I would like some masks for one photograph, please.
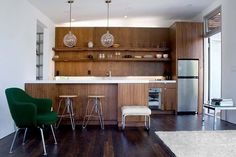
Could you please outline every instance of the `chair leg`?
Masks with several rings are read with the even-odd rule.
[[[22,145],[25,145],[26,133],[27,135],[28,128],[26,128],[24,134],[23,141]]]
[[[44,153],[45,154],[42,154],[46,156],[47,154],[45,144],[44,138],[43,129],[42,128],[38,128],[40,129],[42,141]]]
[[[145,116],[145,127],[148,128],[146,122],[147,124],[146,120],[147,122],[146,114]]]
[[[9,153],[12,153],[12,151],[15,141],[17,134],[19,129],[17,127],[16,129],[12,143],[10,149]]]
[[[148,117],[149,122],[148,120],[149,125],[148,126],[148,131],[150,128],[150,114]]]
[[[57,142],[53,128],[53,127],[54,126],[50,125],[53,136],[54,140],[54,143],[56,146]]]
[[[123,115],[122,118],[122,128],[124,131],[125,127],[125,121],[126,115]]]

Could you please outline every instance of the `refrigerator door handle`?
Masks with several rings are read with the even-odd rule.
[[[198,79],[200,77],[196,76],[178,76],[178,79]]]

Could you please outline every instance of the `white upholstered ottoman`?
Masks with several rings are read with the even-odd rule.
[[[145,126],[148,130],[150,127],[150,120],[151,110],[146,106],[124,106],[121,108],[122,114],[122,129],[126,128],[125,127],[125,120],[126,116],[145,116]],[[148,117],[148,126],[146,125],[147,119],[146,117]]]

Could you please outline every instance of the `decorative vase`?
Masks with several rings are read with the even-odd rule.
[[[94,42],[90,41],[88,43],[88,48],[93,48],[93,43]]]

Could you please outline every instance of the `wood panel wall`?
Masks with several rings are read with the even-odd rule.
[[[177,60],[180,59],[199,59],[199,86],[198,96],[199,94],[198,101],[198,113],[202,113],[203,95],[203,77],[204,72],[203,57],[203,38],[204,40],[203,33],[203,23],[197,22],[177,22],[171,26],[170,29],[170,43],[172,47],[171,51],[172,61],[172,71],[174,78],[176,78],[177,72]],[[178,81],[177,84],[178,86]]]
[[[121,48],[122,47],[145,48],[157,47],[160,43],[164,42],[169,43],[169,35],[168,37],[169,29],[167,28],[134,28],[116,27],[112,27],[108,29],[112,35],[113,34],[115,41],[114,43],[119,43]],[[103,34],[106,33],[106,28],[102,27],[72,27],[72,31],[76,36],[78,40],[76,46],[74,47],[87,47],[87,43],[92,40],[94,44],[94,47],[103,47],[101,44],[100,39]],[[56,48],[60,48],[65,47],[63,43],[63,39],[66,34],[68,33],[69,29],[70,28],[64,27],[56,27],[55,41],[55,46]]]
[[[106,97],[102,101],[103,113],[105,124],[118,124],[120,127],[121,121],[121,107],[125,105],[141,105],[148,106],[148,94],[149,84],[137,84],[133,83],[129,84],[73,84],[54,84],[32,83],[25,83],[25,91],[29,94],[34,97],[41,98],[50,98],[53,102],[53,110],[57,111],[59,103],[59,95],[78,95],[78,97],[73,99],[73,106],[75,113],[75,118],[76,124],[82,124],[83,118],[84,117],[87,104],[87,100],[88,95],[103,95]],[[135,116],[133,117],[127,117],[126,121],[128,126],[144,126],[144,117]],[[99,124],[98,119],[93,119],[88,124]],[[70,124],[70,120],[63,119],[62,123]]]
[[[170,70],[171,66],[171,62],[134,62],[108,61],[102,62],[82,61],[78,61],[74,62],[55,62],[55,76],[58,72],[62,76],[88,76],[88,71],[91,71],[91,75],[96,76],[104,76],[107,71],[111,70],[113,76],[142,76],[163,75],[164,71]],[[160,44],[165,42],[169,48],[169,28],[123,28],[113,27],[109,29],[115,39],[115,43],[119,43],[121,48],[154,48],[159,47]],[[73,27],[72,32],[77,36],[78,40],[76,47],[82,48],[87,47],[87,43],[90,41],[93,41],[95,47],[99,48],[102,47],[100,40],[101,36],[106,32],[106,28],[97,28],[93,27],[89,28],[82,27]],[[66,52],[57,52],[54,54],[64,58],[86,58],[87,56],[92,54],[95,57],[97,57],[99,53],[112,54],[115,58],[115,51],[109,51],[111,52],[95,51]],[[64,35],[68,32],[68,28],[64,27],[56,27],[55,44],[55,48],[65,48],[63,41]],[[150,54],[154,56],[158,53],[165,53],[163,52],[141,52],[119,51],[123,56],[128,54],[133,56],[137,55],[141,55]]]
[[[55,71],[58,71],[59,75],[64,76],[88,76],[90,70],[90,75],[93,76],[106,76],[107,71],[111,70],[112,72],[112,76],[159,76],[163,75],[164,71],[170,69],[170,62],[164,62],[166,63],[160,62],[116,62],[110,61],[112,62],[57,62],[55,67]]]
[[[117,89],[117,84],[62,84],[39,84],[35,83],[37,84],[27,84],[25,85],[25,89],[27,93],[34,97],[41,98],[48,98],[52,100],[53,100],[53,107],[54,111],[57,111],[58,107],[59,99],[59,95],[78,95],[78,97],[77,98],[73,98],[73,107],[74,107],[76,123],[81,124],[84,116],[87,104],[87,96],[90,95],[104,95],[105,97],[102,101],[103,113],[105,124],[117,124],[117,94],[118,96]],[[94,119],[88,124],[99,124],[98,119]]]
[[[118,125],[121,125],[121,107],[124,106],[136,105],[141,106],[148,106],[148,93],[149,85],[147,84],[118,84],[118,109],[117,107],[118,113],[117,111],[118,119]],[[137,124],[145,120],[144,119],[142,115],[142,117],[138,116],[130,116],[132,117],[127,116],[126,121],[127,121],[127,125],[132,125],[136,122],[137,123],[136,125],[143,125],[143,123],[141,124]]]

